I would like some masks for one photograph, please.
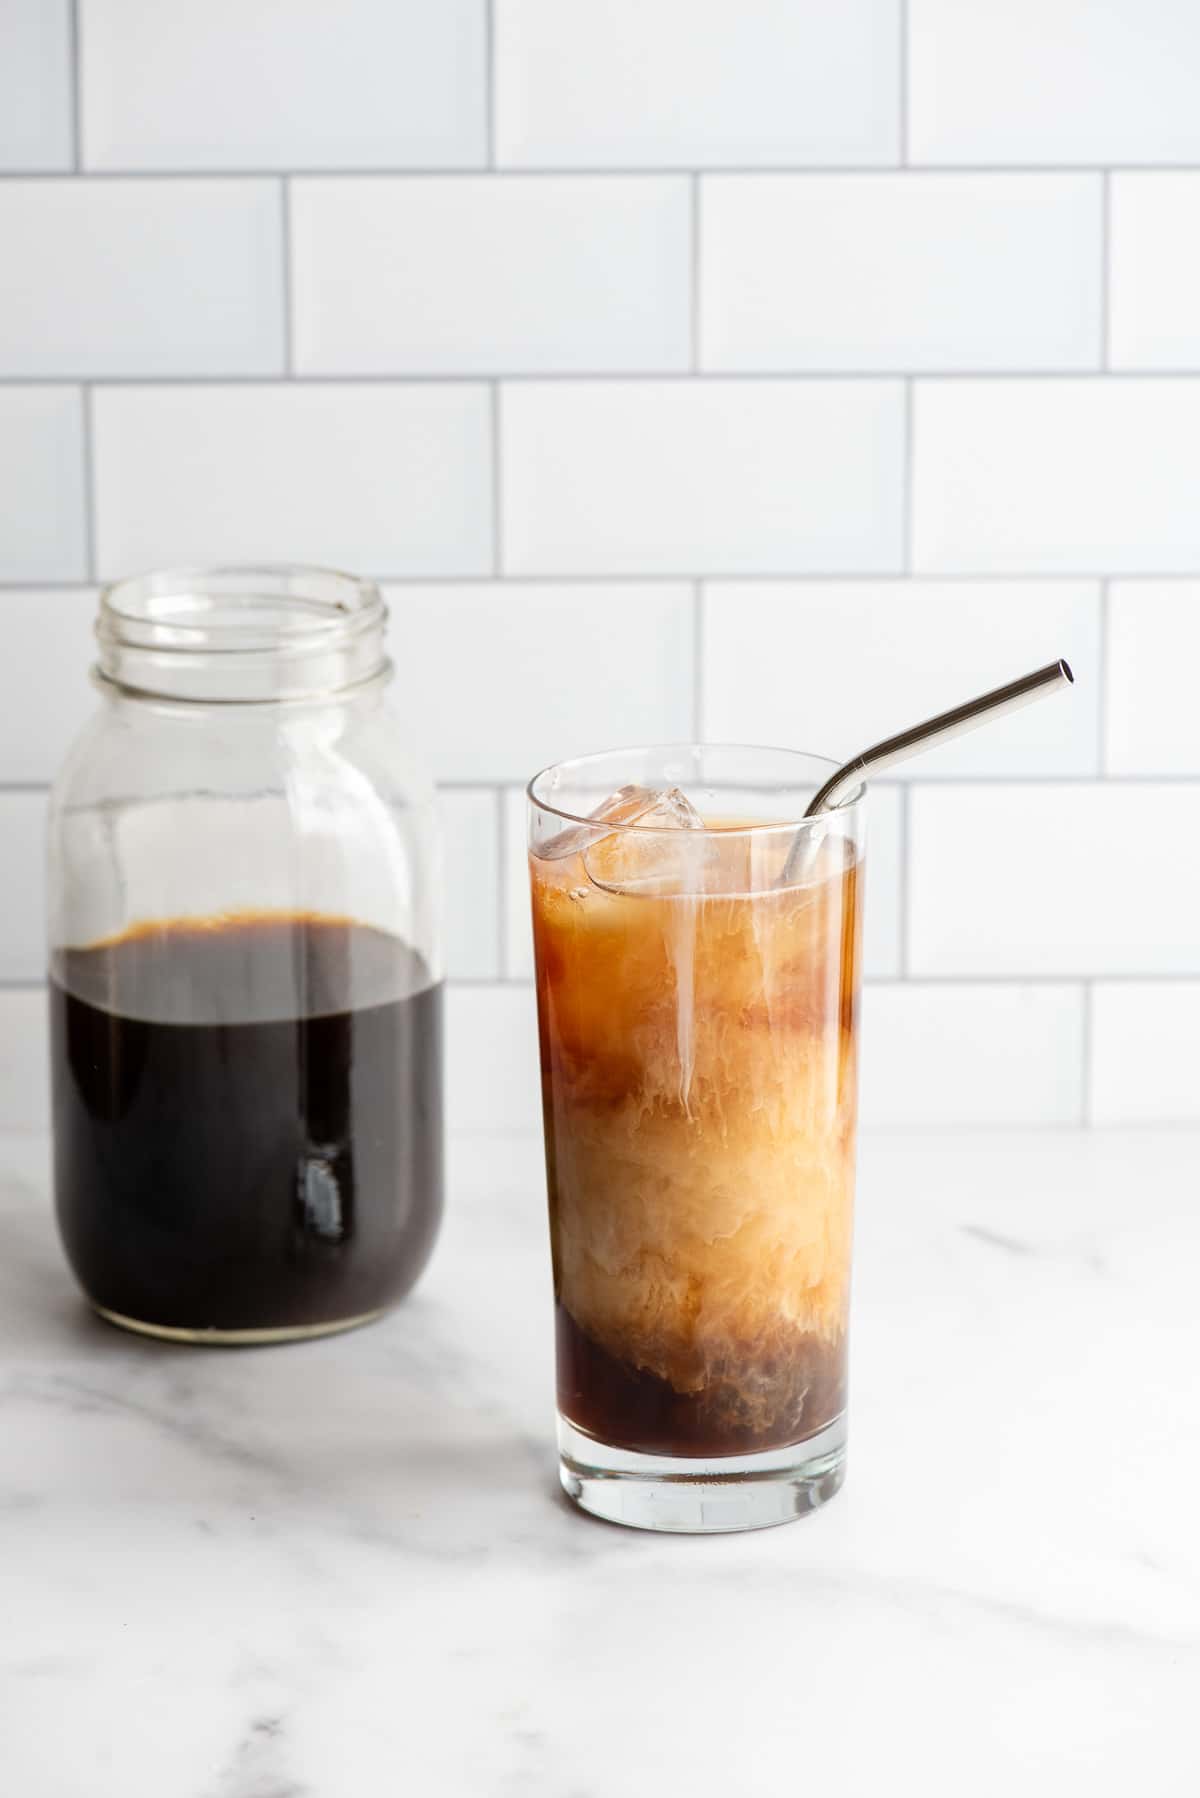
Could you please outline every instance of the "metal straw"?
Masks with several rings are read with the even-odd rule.
[[[835,809],[868,779],[905,760],[967,732],[988,721],[1075,683],[1068,662],[1060,660],[990,691],[882,741],[849,760],[826,781],[806,808],[806,819]],[[796,878],[810,832],[800,831],[793,842],[781,878],[785,884]]]

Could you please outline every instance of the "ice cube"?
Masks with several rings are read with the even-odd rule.
[[[629,783],[615,791],[589,812],[587,816],[598,824],[622,824],[643,823],[660,828],[702,828],[702,821],[678,786],[663,792]],[[540,860],[555,860],[579,853],[596,841],[595,831],[587,825],[576,825],[558,833],[535,850]]]
[[[636,892],[647,894],[695,893],[703,891],[707,841],[701,834],[704,821],[679,787],[673,787],[665,792],[645,795],[649,802],[622,821],[629,827],[608,834],[583,849],[584,866],[594,885],[608,892]]]
[[[664,793],[651,796],[653,803],[645,809],[637,812],[625,821],[634,823],[643,828],[678,828],[690,830],[703,829],[703,820],[680,787],[674,786]]]

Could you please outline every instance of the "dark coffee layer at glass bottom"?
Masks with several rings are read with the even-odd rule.
[[[364,1317],[395,1302],[413,1285],[431,1253],[442,1210],[441,995],[410,948],[387,934],[345,921],[287,914],[144,926],[117,941],[57,956],[50,990],[56,1193],[59,1224],[69,1260],[84,1291],[98,1307],[143,1325],[196,1332],[297,1331]]]
[[[680,1393],[667,1381],[610,1354],[582,1331],[562,1304],[555,1303],[559,1411],[574,1427],[610,1446],[648,1454],[688,1458],[741,1455],[791,1446],[817,1433],[844,1411],[846,1392],[846,1340],[831,1343],[815,1337],[801,1337],[787,1358],[747,1355],[735,1372],[714,1378],[697,1392]]]

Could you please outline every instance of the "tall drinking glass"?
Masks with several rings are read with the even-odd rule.
[[[822,1504],[842,1483],[856,1114],[856,1048],[863,877],[863,799],[804,823],[804,807],[835,764],[789,751],[684,744],[587,756],[543,771],[529,785],[529,844],[557,1340],[560,1469],[564,1489],[584,1509],[611,1520],[652,1529],[702,1532],[760,1527],[789,1520]]]

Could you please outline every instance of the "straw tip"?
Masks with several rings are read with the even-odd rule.
[[[1075,684],[1075,678],[1072,670],[1068,662],[1064,659],[1060,658],[1058,662],[1058,668],[1061,676],[1070,684]]]

